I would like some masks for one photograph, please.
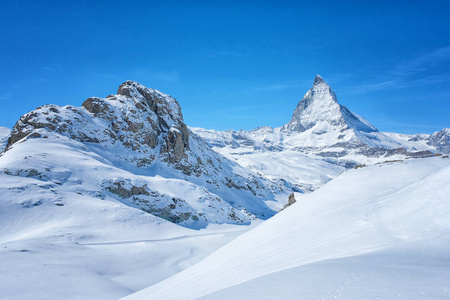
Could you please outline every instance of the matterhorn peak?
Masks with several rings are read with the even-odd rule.
[[[314,80],[314,85],[322,84],[326,84],[325,80],[318,74],[317,74]]]
[[[304,132],[310,130],[314,134],[322,135],[327,132],[342,132],[348,129],[353,129],[366,132],[378,131],[377,129],[364,119],[348,110],[345,106],[343,106],[338,103],[336,95],[331,88],[320,75],[316,75],[313,85],[298,104],[290,122],[283,127],[284,130]]]

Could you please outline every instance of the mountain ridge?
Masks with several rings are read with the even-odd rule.
[[[82,107],[45,105],[21,117],[12,130],[3,157],[37,140],[41,143],[69,143],[71,151],[77,152],[79,147],[85,150],[90,157],[114,168],[114,173],[125,171],[130,175],[102,178],[104,174],[92,175],[91,180],[97,183],[97,192],[102,195],[106,193],[124,203],[168,220],[185,226],[204,227],[210,222],[248,223],[255,218],[265,219],[275,214],[279,205],[274,192],[283,194],[281,188],[236,164],[210,149],[204,142],[188,129],[183,120],[180,106],[175,99],[156,90],[147,88],[133,81],[126,81],[119,87],[117,95],[110,95],[105,98],[92,97],[83,102]],[[18,166],[24,164],[15,159],[17,166],[13,169],[8,162],[4,168],[4,172],[25,176],[40,176],[44,178],[53,178],[51,168],[47,170],[35,164],[32,173]],[[66,169],[65,163],[57,160],[54,156],[42,153],[50,161],[55,158],[54,167]],[[171,191],[163,186],[177,185],[181,192]],[[157,185],[158,176],[165,178],[164,184]],[[39,160],[38,156],[30,160]]]

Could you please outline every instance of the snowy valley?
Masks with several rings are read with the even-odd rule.
[[[184,122],[179,103],[172,97],[133,81],[125,81],[115,94],[104,98],[90,97],[80,107],[45,105],[21,117],[12,130],[0,127],[0,269],[0,295],[2,299],[213,299],[330,299],[340,296],[346,299],[362,299],[370,291],[374,298],[391,299],[400,295],[409,299],[444,298],[450,295],[448,256],[450,225],[447,217],[450,212],[450,128],[430,135],[409,135],[380,132],[369,122],[338,103],[336,95],[322,77],[316,76],[312,87],[298,104],[290,122],[280,128],[262,127],[249,131],[219,131],[188,127]],[[287,204],[290,193],[295,193],[297,202],[278,213]]]

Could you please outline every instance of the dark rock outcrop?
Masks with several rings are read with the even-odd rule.
[[[25,138],[30,138],[37,135],[37,129],[55,132],[85,143],[103,143],[107,146],[120,144],[125,148],[142,153],[141,157],[133,161],[138,165],[142,166],[150,164],[158,155],[166,162],[174,164],[180,171],[192,166],[188,163],[186,151],[190,150],[189,143],[189,131],[183,120],[179,103],[173,98],[156,90],[147,88],[133,81],[127,81],[119,87],[117,95],[111,95],[105,98],[91,97],[84,101],[81,108],[70,106],[61,107],[54,105],[44,105],[21,117],[14,127],[7,143],[7,148]]]
[[[428,142],[427,143],[428,145],[436,147],[437,150],[441,153],[450,154],[450,128],[444,128],[442,130],[431,135]]]

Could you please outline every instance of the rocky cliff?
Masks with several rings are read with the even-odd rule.
[[[248,222],[253,218],[267,218],[273,215],[277,209],[268,208],[267,203],[276,202],[273,192],[282,192],[279,187],[247,170],[210,149],[204,141],[189,130],[184,122],[179,103],[170,96],[132,81],[126,81],[120,86],[116,95],[111,95],[104,98],[92,97],[83,102],[82,107],[45,105],[21,117],[14,127],[8,140],[6,154],[15,152],[22,144],[31,145],[30,141],[37,139],[39,144],[46,143],[69,143],[97,156],[102,162],[129,173],[129,175],[109,176],[100,173],[94,177],[101,195],[107,194],[125,203],[174,222],[195,226],[200,223],[205,224],[211,221],[236,223]],[[155,184],[154,179],[159,176],[166,178],[171,184],[164,183],[160,186],[172,185],[175,179],[180,184],[179,191],[170,191]],[[39,174],[43,179],[52,177],[47,170],[35,167],[32,175]],[[28,172],[8,169],[8,173],[29,176]],[[47,153],[41,153],[48,161],[53,159]],[[191,193],[197,188],[203,192]],[[62,165],[59,160],[53,164]],[[212,216],[216,214],[223,217]]]

